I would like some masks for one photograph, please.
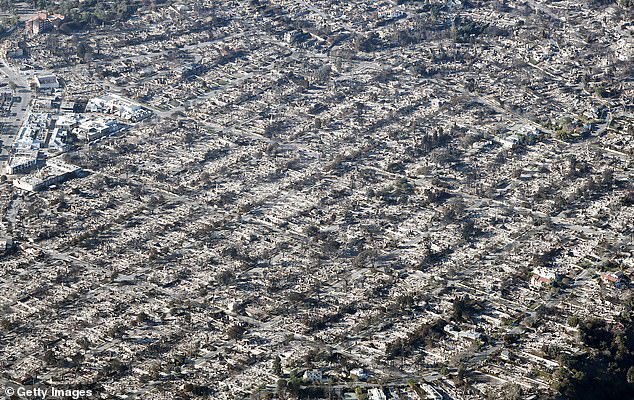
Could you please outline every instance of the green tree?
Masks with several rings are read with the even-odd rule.
[[[355,393],[358,399],[360,400],[364,400],[367,398],[365,394],[363,392],[361,388],[362,387],[357,386],[356,388],[355,386]]]
[[[280,398],[283,398],[283,394],[285,393],[287,386],[287,381],[284,379],[279,379],[277,382],[276,389],[277,387],[277,393]]]
[[[272,366],[273,372],[273,373],[277,375],[278,376],[282,376],[283,373],[281,363],[281,358],[278,356],[276,356],[273,362],[273,368]]]
[[[628,383],[632,385],[634,385],[634,366],[631,366],[627,371],[626,378]]]

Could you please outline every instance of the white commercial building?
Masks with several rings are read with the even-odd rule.
[[[11,175],[19,173],[27,172],[33,168],[37,165],[38,153],[37,151],[33,151],[29,152],[25,152],[16,154],[10,156],[9,160],[5,166],[5,173]]]
[[[28,175],[13,181],[13,185],[18,188],[29,191],[38,191],[46,189],[50,186],[73,177],[80,171],[79,167],[60,161],[46,163],[48,164],[41,169]]]
[[[105,113],[112,114],[118,116],[127,121],[138,122],[152,115],[151,111],[129,100],[113,94],[103,96],[91,99],[86,106],[86,112]]]
[[[58,89],[60,86],[59,81],[56,76],[52,75],[45,75],[41,76],[36,76],[35,81],[38,90],[47,90]]]
[[[87,120],[82,122],[73,130],[77,135],[78,138],[85,141],[90,141],[95,140],[118,131],[122,128],[121,124],[114,120],[94,119],[96,120]]]
[[[387,400],[387,398],[385,394],[382,389],[376,388],[372,388],[368,390],[368,399],[371,400]]]

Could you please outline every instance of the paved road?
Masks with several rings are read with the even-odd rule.
[[[8,152],[14,141],[17,131],[30,112],[30,107],[33,94],[30,88],[29,79],[28,75],[16,70],[9,65],[4,57],[0,57],[0,73],[5,76],[0,77],[0,82],[6,83],[13,82],[17,85],[14,96],[20,100],[14,103],[11,109],[10,114],[6,117],[0,117],[0,122],[5,128],[0,134],[0,140],[2,144],[0,151],[0,161],[5,161],[8,157]]]

